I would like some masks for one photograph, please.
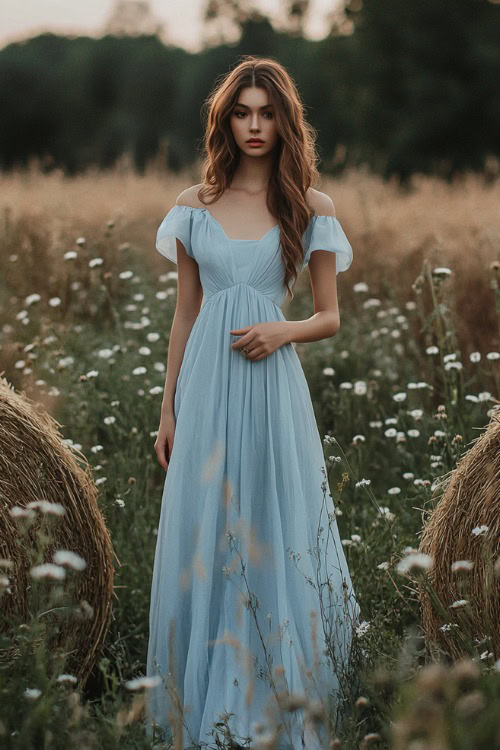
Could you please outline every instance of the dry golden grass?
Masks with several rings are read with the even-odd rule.
[[[449,184],[432,177],[416,176],[409,190],[402,191],[396,184],[358,170],[352,170],[336,180],[325,178],[319,187],[334,199],[337,215],[353,247],[354,259],[347,281],[339,277],[341,293],[349,294],[350,287],[360,280],[368,282],[372,296],[385,296],[388,289],[402,302],[411,295],[411,286],[420,271],[423,259],[427,257],[434,266],[449,266],[454,272],[453,295],[459,320],[458,338],[466,351],[497,348],[498,330],[492,285],[493,263],[500,261],[500,185],[497,179],[487,182],[483,177],[470,174]],[[66,178],[58,171],[43,176],[35,166],[31,171],[0,175],[1,210],[8,209],[15,231],[2,239],[3,248],[0,271],[9,252],[23,252],[38,243],[41,256],[33,259],[39,267],[50,262],[51,248],[66,249],[80,234],[95,242],[100,238],[108,220],[115,222],[115,238],[141,249],[159,270],[166,262],[155,250],[155,237],[158,226],[181,190],[199,181],[198,166],[176,176],[152,168],[144,175],[135,174],[125,158],[119,168],[106,172],[91,171],[82,177]],[[305,273],[297,288],[307,282]]]

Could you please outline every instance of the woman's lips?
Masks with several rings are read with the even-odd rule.
[[[264,142],[262,141],[255,141],[249,140],[251,141],[247,141],[247,142],[249,146],[253,146],[255,147],[263,145]]]

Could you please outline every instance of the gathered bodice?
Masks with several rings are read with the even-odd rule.
[[[158,251],[173,262],[177,262],[176,238],[182,242],[187,254],[198,263],[205,304],[212,296],[237,285],[247,285],[257,294],[264,295],[280,308],[285,300],[287,291],[284,285],[284,267],[281,257],[279,224],[274,225],[258,239],[238,239],[228,237],[220,222],[204,207],[194,207],[176,204],[169,211],[159,226],[156,241]],[[325,215],[314,215],[302,237],[304,252],[302,270],[307,266],[312,252],[321,249],[337,253],[337,273],[348,269],[352,261],[352,248],[337,218]]]

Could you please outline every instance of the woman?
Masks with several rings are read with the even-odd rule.
[[[317,175],[313,130],[305,121],[297,90],[286,70],[274,60],[247,56],[227,76],[210,96],[202,182],[183,191],[158,228],[157,250],[178,264],[178,297],[170,336],[166,384],[155,451],[166,474],[157,540],[151,595],[148,676],[162,678],[149,693],[149,715],[169,736],[183,737],[176,747],[213,747],[229,729],[234,746],[247,747],[275,729],[282,748],[319,748],[321,729],[305,718],[322,703],[331,718],[341,703],[341,682],[346,673],[352,634],[358,611],[328,489],[323,453],[307,382],[293,344],[334,336],[340,325],[335,275],[351,266],[352,249],[335,215],[332,199],[310,186]],[[280,309],[297,275],[308,264],[316,313],[305,321],[287,321]],[[294,699],[296,710],[287,711],[286,697]]]

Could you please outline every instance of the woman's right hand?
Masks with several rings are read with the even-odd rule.
[[[175,430],[175,419],[174,415],[170,415],[161,417],[158,433],[154,446],[155,451],[160,465],[167,471],[173,447]]]

